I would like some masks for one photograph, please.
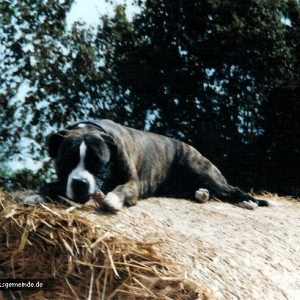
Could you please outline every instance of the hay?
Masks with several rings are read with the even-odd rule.
[[[51,290],[0,290],[0,298],[7,299],[150,299],[211,299],[209,293],[184,277],[178,269],[168,261],[159,256],[154,249],[155,242],[151,243],[138,242],[116,232],[104,223],[94,222],[83,213],[83,208],[67,208],[53,204],[24,206],[11,196],[0,190],[0,224],[1,228],[0,259],[0,279],[20,278],[28,280],[37,279],[50,282]]]

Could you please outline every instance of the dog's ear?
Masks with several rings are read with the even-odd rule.
[[[103,140],[107,143],[111,145],[114,145],[115,147],[115,142],[113,138],[114,137],[112,137],[109,135],[105,133],[106,134],[102,133],[100,134],[102,135],[100,135]]]
[[[60,146],[68,132],[68,130],[64,130],[50,135],[48,139],[48,151],[51,158],[55,158],[59,155],[58,154]]]
[[[112,157],[117,157],[118,153],[118,147],[116,142],[113,137],[105,133],[106,134],[102,133],[100,134],[102,141],[103,139],[108,146],[111,152]]]

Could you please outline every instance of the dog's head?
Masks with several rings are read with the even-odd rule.
[[[57,175],[59,180],[62,184],[65,191],[63,196],[66,196],[75,202],[82,203],[86,202],[97,190],[101,189],[103,185],[110,175],[111,160],[114,143],[113,139],[107,134],[90,125],[83,124],[69,130],[64,130],[53,134],[49,137],[48,144],[48,148],[50,157],[55,159],[55,166]]]

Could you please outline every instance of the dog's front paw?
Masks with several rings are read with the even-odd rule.
[[[34,195],[28,196],[23,200],[23,203],[27,205],[29,204],[33,204],[44,203],[44,199],[39,195],[38,194]]]
[[[247,201],[243,201],[236,204],[238,206],[242,208],[249,209],[249,210],[253,210],[257,208],[258,208],[258,204],[256,202],[249,200]]]
[[[195,193],[195,197],[200,203],[204,203],[208,201],[209,199],[209,191],[206,189],[202,189],[202,188],[198,190]]]
[[[102,209],[110,212],[115,213],[120,210],[123,206],[123,202],[124,202],[119,195],[113,192],[109,192],[103,200],[102,203]]]

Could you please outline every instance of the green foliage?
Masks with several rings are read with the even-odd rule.
[[[299,182],[300,174],[292,161],[299,161],[300,143],[297,136],[291,134],[298,128],[300,48],[300,3],[295,0],[248,0],[244,1],[232,0],[194,0],[157,0],[135,1],[142,11],[129,23],[123,6],[116,6],[114,17],[102,16],[97,28],[89,28],[77,22],[69,33],[65,28],[65,18],[74,1],[13,1],[0,2],[0,34],[1,38],[0,55],[0,139],[1,147],[0,162],[23,151],[22,144],[28,154],[39,159],[45,157],[45,138],[48,133],[78,119],[109,117],[124,124],[141,129],[145,128],[190,142],[222,169],[230,181],[244,187],[259,187],[276,191],[276,185],[282,191],[285,176],[274,177],[276,162],[281,161],[289,141],[294,148],[291,160],[287,160],[285,171],[290,186]],[[242,169],[247,176],[241,176]]]
[[[148,0],[144,2],[135,1],[144,7],[142,12],[135,18],[130,29],[130,34],[122,34],[123,40],[118,40],[108,65],[114,67],[121,86],[128,90],[133,100],[132,107],[135,118],[131,121],[139,127],[147,115],[151,115],[154,121],[150,125],[151,130],[183,139],[193,144],[216,163],[232,181],[245,186],[259,185],[259,175],[253,168],[258,140],[265,133],[262,105],[267,101],[272,105],[272,99],[268,98],[272,90],[294,83],[298,85],[299,63],[295,56],[299,51],[299,16],[299,2],[282,0],[270,1],[253,0],[245,1],[187,1]],[[253,172],[246,179],[239,175],[241,169]],[[112,32],[119,24],[114,19],[106,33]],[[286,24],[283,20],[289,20],[291,25]]]
[[[53,0],[35,2],[25,1],[5,1],[0,7],[0,14],[4,16],[0,21],[2,59],[0,65],[1,82],[0,95],[1,106],[0,111],[1,124],[0,133],[0,141],[3,146],[0,161],[6,158],[6,153],[12,156],[18,153],[24,139],[34,139],[39,145],[45,140],[45,136],[55,128],[64,126],[68,122],[89,117],[103,116],[108,109],[111,109],[118,104],[110,94],[109,74],[103,66],[104,58],[95,33],[95,29],[87,28],[78,22],[69,33],[65,31],[65,17],[74,1],[53,1]],[[32,155],[45,155],[44,147],[39,147],[32,143],[26,150]]]
[[[265,185],[270,190],[278,190],[287,194],[292,192],[296,196],[300,196],[299,180],[300,150],[300,141],[298,133],[300,132],[300,121],[299,117],[300,113],[300,86],[296,88],[287,87],[275,89],[270,95],[270,100],[264,103],[263,110],[264,119],[262,120],[265,131],[264,135],[260,140],[260,152],[256,152],[256,157],[260,160],[261,170],[261,179],[264,179],[261,185]],[[271,179],[267,179],[270,177],[271,173]]]
[[[17,171],[18,172],[12,173],[7,167],[3,166],[0,166],[0,187],[6,190],[6,191],[29,190],[36,190],[44,181],[44,173],[42,176],[40,172],[37,173],[30,170],[25,169]]]

